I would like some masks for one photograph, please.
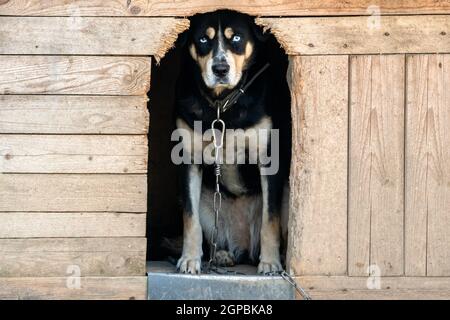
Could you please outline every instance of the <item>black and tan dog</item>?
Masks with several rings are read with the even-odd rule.
[[[177,86],[176,107],[176,128],[187,130],[193,138],[183,142],[190,157],[202,156],[207,143],[192,147],[196,135],[201,135],[210,127],[217,114],[213,104],[243,86],[268,63],[264,48],[266,37],[248,16],[230,11],[219,11],[196,16],[191,19],[191,28],[185,36],[185,56]],[[271,154],[271,157],[279,157],[279,170],[272,174],[262,176],[261,171],[265,165],[260,162],[253,164],[223,164],[220,186],[224,195],[219,220],[218,249],[215,260],[223,267],[243,262],[258,263],[258,272],[262,273],[281,270],[280,253],[282,214],[283,192],[289,160],[281,154]],[[202,244],[203,234],[208,242],[214,229],[213,200],[215,183],[214,166],[203,164],[181,164],[181,183],[184,229],[182,254],[177,266],[180,272],[197,273],[201,272]],[[279,86],[270,68],[260,74],[236,103],[221,115],[227,129],[238,129],[248,135],[261,129],[280,129],[281,118],[277,115],[282,102],[277,95]],[[252,156],[252,152],[262,155],[274,150],[271,144],[279,142],[270,140],[270,135],[257,136],[260,142],[256,151],[247,146],[240,150],[234,150],[238,154],[245,154],[246,159]],[[202,131],[194,130],[194,121],[201,121]],[[227,134],[225,140],[236,138]],[[281,124],[288,129],[289,124]],[[225,144],[224,155],[228,151]]]

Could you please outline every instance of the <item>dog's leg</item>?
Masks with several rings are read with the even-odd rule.
[[[183,250],[182,255],[177,264],[178,270],[183,273],[187,273],[196,274],[201,272],[202,242],[202,230],[199,215],[199,207],[202,179],[202,173],[201,168],[197,165],[183,165],[182,183],[183,211],[184,232],[183,233]]]
[[[265,273],[275,271],[281,271],[282,269],[279,250],[280,248],[280,220],[279,203],[277,185],[278,177],[275,175],[265,175],[261,174],[261,181],[263,205],[262,214],[262,219],[260,239],[261,250],[260,253],[260,262],[258,266],[258,273]]]

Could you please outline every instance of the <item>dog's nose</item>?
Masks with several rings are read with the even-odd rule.
[[[227,75],[230,69],[230,66],[226,63],[220,62],[222,63],[213,64],[212,66],[212,70],[215,75],[219,77],[223,77]]]

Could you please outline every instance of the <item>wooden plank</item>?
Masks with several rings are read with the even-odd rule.
[[[371,56],[351,56],[350,61],[350,117],[349,121],[350,125],[349,142],[349,185],[348,204],[349,208],[348,215],[348,274],[352,276],[361,275],[367,275],[370,262],[370,207],[371,201],[370,190],[371,168],[371,151],[370,147],[371,139],[370,135],[371,127],[370,119],[372,98],[371,87]]]
[[[287,54],[293,55],[300,54],[304,55],[323,54],[348,54],[409,53],[450,52],[450,15],[422,16],[416,15],[412,16],[381,16],[376,24],[371,24],[367,17],[348,17],[344,19],[340,17],[310,18],[262,18],[256,19],[257,24],[264,26],[274,33],[278,41],[283,47]]]
[[[52,134],[147,134],[149,122],[149,113],[147,109],[147,96],[76,96],[4,95],[0,97],[0,133],[29,133]]]
[[[79,94],[102,95],[145,95],[149,89],[151,64],[149,57],[109,57],[87,56],[0,56],[0,94]]]
[[[412,55],[407,57],[407,72],[406,135],[405,200],[405,275],[410,276],[426,276],[427,216],[427,196],[426,192],[427,178],[427,129],[428,55]]]
[[[0,212],[0,238],[56,238],[60,237],[65,238],[76,237],[145,237],[146,233],[146,214],[126,213],[90,212]]]
[[[92,211],[125,212],[146,212],[147,180],[146,175],[111,175],[107,174],[95,175],[36,174],[0,174],[0,211],[48,211],[65,212]]]
[[[427,125],[428,168],[426,192],[427,196],[428,221],[427,256],[427,276],[450,276],[450,126],[450,55],[433,55],[429,57]]]
[[[336,275],[345,274],[347,270],[347,159],[348,105],[348,56],[323,56],[321,57],[292,57],[291,62],[291,76],[293,131],[293,155],[290,180],[291,200],[288,258],[288,265],[295,274],[329,274]]]
[[[450,133],[448,127],[450,119],[448,88],[450,82],[448,72],[450,64],[449,55],[414,55],[408,57],[408,76],[407,149],[407,169],[406,176],[407,186],[406,201],[407,207],[405,219],[406,227],[405,232],[405,245],[406,275],[418,275],[441,276],[450,274],[450,241],[448,231],[450,227],[450,153],[448,149]]]
[[[376,280],[380,287],[374,286],[370,279],[366,277],[353,277],[333,276],[329,277],[313,276],[304,276],[295,278],[297,282],[303,286],[313,299],[321,300],[322,299],[391,299],[443,299],[448,300],[450,297],[450,277],[381,277]],[[301,299],[300,295],[297,299]]]
[[[186,16],[196,13],[213,11],[219,9],[231,9],[254,15],[276,16],[321,15],[366,15],[377,9],[383,14],[405,14],[448,13],[450,9],[450,2],[446,0],[437,1],[433,0],[400,1],[384,0],[351,0],[343,2],[332,0],[279,0],[275,2],[270,0],[261,0],[253,2],[244,2],[236,0],[229,0],[226,4],[221,0],[195,0],[174,2],[170,0],[132,0],[128,1],[114,0],[74,0],[69,2],[62,0],[41,1],[37,0],[10,0],[0,2],[0,15],[52,16]]]
[[[66,276],[74,273],[80,276],[124,276],[145,275],[146,253],[146,238],[55,238],[49,239],[45,238],[25,239],[0,239],[0,266],[0,277],[24,277],[47,276]]]
[[[391,300],[396,299],[442,299],[446,300],[450,298],[449,282],[450,278],[434,278],[412,277],[380,277],[380,289],[370,289],[367,286],[368,278],[352,277],[314,277],[304,278],[300,277],[297,281],[307,287],[313,299],[341,299],[345,300],[356,299],[387,299]]]
[[[351,107],[350,162],[349,222],[349,275],[367,275],[369,265],[373,265],[381,275],[402,275],[404,267],[403,262],[403,228],[404,210],[403,206],[404,192],[404,138],[404,55],[387,55],[383,56],[363,56],[351,58]]]
[[[0,40],[2,44],[0,48],[0,54],[30,54],[97,55],[154,55],[162,57],[167,49],[175,42],[177,35],[187,29],[190,21],[184,19],[166,18],[144,18],[78,17],[0,17]]]
[[[404,127],[405,59],[403,55],[372,56],[372,78],[371,82],[372,94],[371,119],[371,173],[370,185],[371,205],[371,233],[370,264],[379,267],[383,276],[403,275],[404,269],[404,223]]]
[[[148,144],[146,135],[121,136],[107,135],[0,135],[0,172],[5,173],[147,173]]]
[[[76,279],[72,279],[67,277],[36,277],[14,278],[0,278],[0,299],[23,300],[34,300],[38,299],[55,300],[135,300],[145,300],[147,289],[147,277],[143,276],[135,277],[84,277]],[[76,286],[78,279],[80,286]]]

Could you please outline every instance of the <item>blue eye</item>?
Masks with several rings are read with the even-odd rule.
[[[239,42],[241,39],[242,38],[238,35],[234,35],[232,39],[233,42]]]
[[[208,42],[208,39],[206,37],[202,37],[201,39],[200,37],[200,41],[199,39],[200,43],[204,43],[203,44]]]

